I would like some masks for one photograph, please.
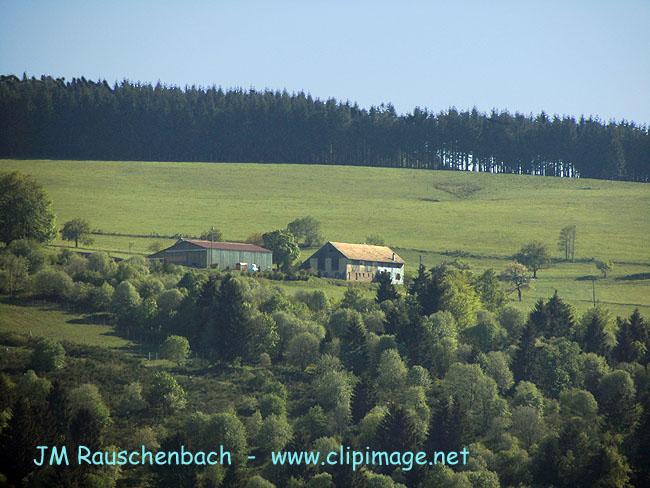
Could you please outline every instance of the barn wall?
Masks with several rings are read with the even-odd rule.
[[[257,264],[260,270],[267,270],[272,268],[272,253],[251,251],[226,250],[218,249],[212,249],[211,252],[210,263],[213,265],[218,264],[218,269],[234,269],[237,263],[242,262],[249,264]]]
[[[164,255],[164,259],[170,263],[185,266],[198,267],[202,268],[206,267],[207,257],[207,253],[205,249],[196,249],[192,250],[168,250]]]

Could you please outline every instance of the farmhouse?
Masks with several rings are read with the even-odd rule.
[[[388,247],[360,244],[353,244],[333,242],[328,242],[311,256],[303,265],[303,267],[317,270],[321,276],[338,278],[353,281],[372,281],[379,272],[389,272],[393,283],[402,284],[404,279],[404,261]]]
[[[245,269],[254,263],[259,270],[270,270],[272,266],[272,252],[256,245],[241,243],[230,243],[185,239],[180,238],[173,246],[148,256],[148,259],[165,261],[178,265],[202,268],[235,269]]]

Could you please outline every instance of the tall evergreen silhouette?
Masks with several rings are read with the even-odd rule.
[[[481,113],[475,109],[460,111],[453,107],[438,113],[419,108],[400,116],[390,103],[365,109],[346,101],[315,99],[303,92],[291,93],[284,91],[184,87],[135,83],[125,80],[110,86],[104,79],[96,82],[81,77],[70,80],[43,76],[39,78],[0,76],[0,158],[236,162],[300,163],[453,170],[648,181],[650,177],[650,135],[648,127],[625,121],[604,123],[597,119],[550,116],[543,112],[535,116],[504,112]]]

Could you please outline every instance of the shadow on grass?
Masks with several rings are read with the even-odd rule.
[[[587,281],[598,280],[601,278],[598,276],[590,275],[586,275],[584,276],[578,277],[574,280],[577,281]]]
[[[632,274],[624,276],[618,277],[617,276],[616,281],[623,281],[644,280],[650,280],[650,273],[635,273],[637,274]]]

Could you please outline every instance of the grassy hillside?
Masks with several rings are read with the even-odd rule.
[[[227,240],[242,240],[254,232],[263,232],[284,227],[295,218],[310,215],[321,221],[326,240],[362,242],[369,233],[383,235],[387,244],[398,248],[411,270],[415,270],[420,255],[427,266],[452,258],[441,253],[457,250],[472,254],[466,259],[475,269],[503,268],[508,257],[530,240],[545,242],[557,258],[561,258],[555,242],[562,226],[577,225],[576,259],[611,258],[617,265],[610,277],[597,283],[597,298],[617,313],[627,313],[635,304],[650,305],[650,218],[650,187],[646,184],[610,181],[439,171],[305,165],[207,164],[191,163],[53,161],[26,161],[2,160],[0,170],[20,169],[35,176],[47,188],[60,224],[76,216],[89,220],[93,228],[108,232],[145,235],[152,233],[197,235],[214,225],[222,230]],[[592,297],[592,283],[579,278],[599,274],[592,263],[558,263],[553,269],[540,271],[535,291],[525,294],[524,308],[529,309],[536,296],[548,296],[556,289],[580,309],[587,308]],[[114,236],[97,236],[93,248],[125,253],[144,253],[154,239]],[[163,247],[173,241],[159,240]],[[58,240],[55,245],[70,245]],[[642,307],[647,316],[650,308]]]
[[[134,343],[116,335],[113,326],[107,324],[106,318],[98,317],[93,318],[60,309],[59,305],[45,303],[41,300],[22,302],[3,300],[0,304],[0,331],[16,333],[27,337],[42,337],[60,341],[68,341],[81,344],[98,345],[127,350],[134,347]]]

